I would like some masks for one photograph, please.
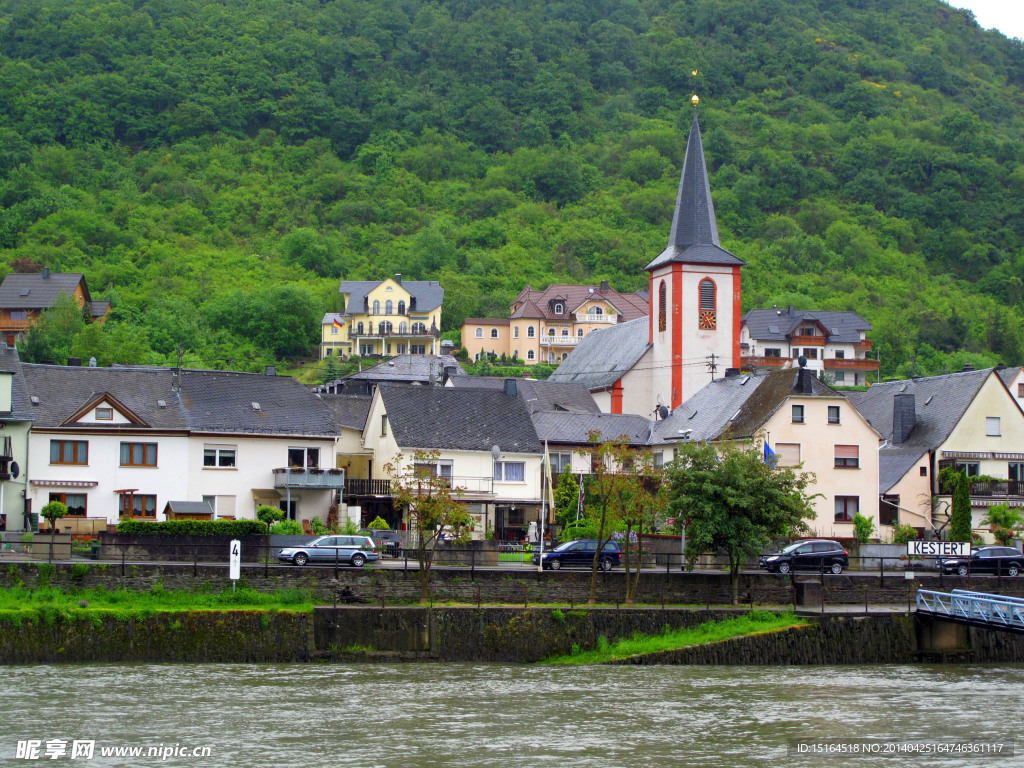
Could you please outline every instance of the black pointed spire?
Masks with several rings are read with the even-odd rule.
[[[671,228],[668,247],[645,268],[649,270],[666,263],[676,261],[680,262],[740,265],[744,262],[720,246],[717,224],[711,194],[699,126],[695,108],[688,141]]]

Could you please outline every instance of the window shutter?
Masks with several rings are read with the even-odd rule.
[[[800,464],[800,444],[794,444],[776,443],[774,450],[778,457],[777,466],[796,466]]]
[[[859,458],[859,445],[835,445],[835,458],[840,459],[855,459]]]

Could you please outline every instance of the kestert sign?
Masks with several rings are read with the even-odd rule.
[[[922,557],[926,556],[939,557],[961,557],[970,556],[971,546],[969,542],[934,541],[913,540],[907,543],[908,551],[908,556],[915,556]]]

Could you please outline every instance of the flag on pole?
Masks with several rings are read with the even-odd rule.
[[[764,445],[764,463],[768,464],[770,468],[774,469],[778,460],[778,456],[769,446],[767,439],[766,438]]]
[[[335,327],[342,328],[344,327],[344,324],[340,322],[337,318],[333,318],[333,324]]]

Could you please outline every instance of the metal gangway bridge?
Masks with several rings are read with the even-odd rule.
[[[990,629],[1020,633],[1024,633],[1024,598],[1011,597],[956,589],[949,593],[921,590],[917,592],[916,608],[918,613],[953,622]]]

